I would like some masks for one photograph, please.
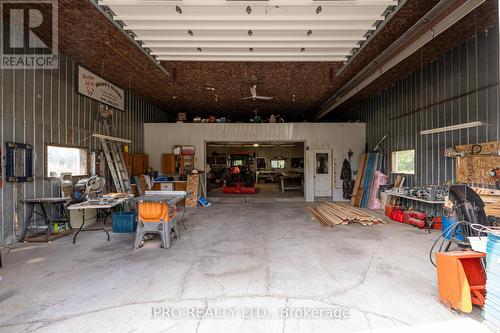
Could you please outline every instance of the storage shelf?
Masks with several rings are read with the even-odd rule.
[[[409,196],[403,194],[399,194],[395,192],[390,191],[386,191],[386,194],[392,196],[403,198],[407,199],[421,202],[431,204],[444,204],[445,202],[446,201],[432,200],[427,200],[415,197]]]

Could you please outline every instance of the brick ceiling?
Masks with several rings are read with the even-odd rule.
[[[175,77],[175,83],[169,90],[176,99],[172,99],[168,102],[176,109],[188,111],[192,115],[214,114],[221,115],[230,114],[237,118],[246,119],[253,116],[253,110],[258,110],[261,116],[266,117],[273,113],[287,116],[287,120],[302,120],[320,107],[321,102],[327,99],[337,88],[335,75],[342,64],[333,62],[278,63],[268,62],[161,62]],[[241,100],[242,97],[250,96],[250,87],[253,83],[257,85],[257,94],[263,96],[273,96],[274,100],[264,101]],[[207,86],[215,90],[204,89]]]
[[[407,0],[405,4],[372,41],[346,69],[340,76],[336,75],[343,64],[339,62],[300,63],[296,62],[283,63],[263,62],[164,62],[160,64],[170,72],[170,77],[164,73],[88,1],[66,0],[59,0],[59,50],[79,63],[121,87],[131,89],[133,93],[147,99],[170,112],[188,111],[190,117],[198,115],[231,115],[235,120],[251,118],[254,108],[264,117],[272,113],[285,115],[287,120],[299,120],[311,118],[319,108],[336,90],[416,22],[439,1],[433,0]],[[275,96],[275,100],[257,102],[239,99],[250,95],[249,87],[256,83],[258,95]],[[393,77],[402,76],[398,71]],[[207,90],[206,86],[214,89]]]

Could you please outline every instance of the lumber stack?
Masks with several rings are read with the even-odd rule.
[[[491,189],[483,188],[477,188],[473,187],[472,189],[479,195],[485,204],[484,208],[486,215],[500,217],[500,190]]]
[[[333,227],[337,225],[343,225],[351,223],[358,223],[363,225],[382,224],[386,223],[383,218],[375,216],[366,211],[341,202],[325,202],[315,207],[305,207],[306,211],[323,227]]]

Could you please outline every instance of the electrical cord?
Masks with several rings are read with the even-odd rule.
[[[500,227],[489,226],[485,226],[480,224],[472,224],[470,225],[471,229],[472,229],[477,232],[479,237],[481,237],[481,233],[488,234],[490,233],[493,234],[500,236]]]
[[[445,229],[434,242],[429,252],[429,257],[431,264],[435,267],[437,267],[436,264],[433,259],[433,251],[436,246],[441,239],[442,238],[441,244],[440,244],[438,252],[441,252],[443,248],[444,243],[448,240],[448,243],[445,248],[448,249],[452,241],[459,226],[464,225],[471,225],[466,221],[459,221],[452,224]],[[448,239],[444,236],[447,235],[451,232],[449,239]]]

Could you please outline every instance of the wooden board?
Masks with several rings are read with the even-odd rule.
[[[489,189],[481,188],[477,188],[473,187],[472,189],[480,196],[486,206],[484,208],[486,215],[500,217],[500,190]]]
[[[399,188],[403,186],[405,179],[405,177],[401,175],[397,175],[395,180],[394,187],[395,188]],[[390,197],[387,202],[388,203],[394,205],[398,199],[398,197],[394,196],[390,196]]]
[[[359,223],[363,225],[382,224],[386,224],[385,220],[372,214],[368,211],[357,208],[343,202],[324,202],[316,207],[305,207],[306,211],[323,227],[332,227],[338,225],[343,225],[351,223]]]
[[[490,170],[500,167],[500,157],[498,153],[500,149],[500,141],[494,141],[479,144],[482,148],[480,154],[471,154],[472,146],[474,145],[460,145],[455,147],[456,151],[460,153],[465,153],[466,155],[462,157],[457,157],[456,162],[456,183],[473,184],[482,184],[486,186],[495,184],[494,179],[488,174]]]
[[[378,158],[379,153],[369,153],[368,156],[368,161],[366,167],[365,165],[365,170],[363,180],[363,193],[359,207],[366,207],[367,205],[371,190],[371,186],[373,178],[374,172],[376,171]]]
[[[359,169],[355,180],[352,197],[351,198],[351,204],[358,207],[365,207],[368,201],[373,175],[377,168],[378,163],[379,155],[378,153],[370,153],[361,155]]]
[[[198,203],[198,199],[199,179],[199,174],[189,174],[187,178],[187,182],[186,191],[191,194],[189,195],[188,195],[185,201],[186,203],[186,207],[197,207]]]
[[[358,194],[360,183],[361,185],[361,179],[363,174],[366,161],[367,154],[362,154],[360,158],[360,160],[358,170],[356,176],[351,199],[351,204],[355,204],[356,198]]]

